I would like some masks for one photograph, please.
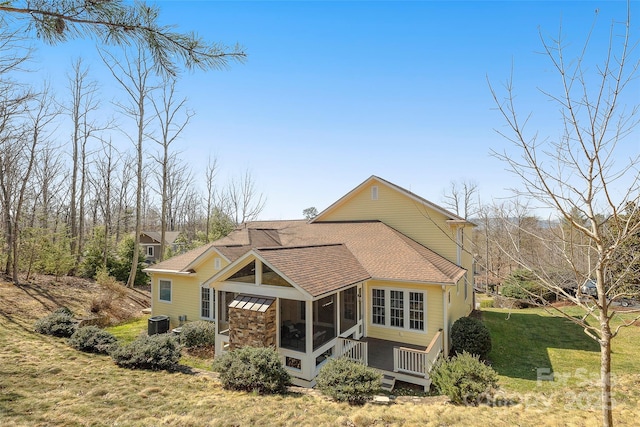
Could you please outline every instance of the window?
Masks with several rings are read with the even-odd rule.
[[[390,324],[391,326],[403,328],[404,326],[404,296],[402,291],[392,290],[390,292],[391,295],[390,300],[391,307],[390,316]]]
[[[424,294],[419,292],[409,292],[409,328],[416,330],[424,331]]]
[[[154,256],[154,247],[152,246],[147,246],[147,256],[152,257]]]
[[[371,189],[371,200],[378,200],[378,187],[376,186],[372,186]]]
[[[228,280],[231,281],[249,283],[255,283],[255,261],[251,261],[250,263],[243,267],[229,278]]]
[[[221,268],[221,259],[218,257],[217,256],[214,260],[214,267],[216,270],[220,270]]]
[[[159,280],[159,299],[160,301],[171,302],[171,281],[167,280]]]
[[[372,289],[372,324],[390,327],[419,331],[425,331],[425,293],[398,289]],[[387,297],[389,302],[387,305]]]
[[[373,289],[372,302],[372,323],[378,325],[385,325],[385,301],[384,290],[380,289]]]
[[[268,266],[262,262],[262,284],[266,285],[279,286],[291,287],[291,285],[283,278],[275,272]]]
[[[215,305],[215,290],[205,286],[201,286],[201,318],[211,320],[215,319],[214,307]]]

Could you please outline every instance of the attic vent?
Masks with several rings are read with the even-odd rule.
[[[376,186],[372,186],[371,189],[371,200],[378,200],[378,187]]]

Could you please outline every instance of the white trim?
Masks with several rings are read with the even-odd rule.
[[[263,288],[272,290],[272,291],[278,288],[290,289],[294,289],[303,294],[303,300],[311,300],[315,299],[311,294],[298,285],[275,267],[265,260],[255,249],[251,249],[241,257],[205,281],[204,284],[208,286],[212,283],[220,281],[226,283],[233,283],[234,286],[250,285],[255,289]],[[228,278],[249,262],[256,260],[266,265],[277,274],[288,282],[293,287],[289,288],[278,286],[274,286],[261,284],[257,282],[252,284],[243,282],[238,282],[228,281]],[[256,273],[256,278],[259,276]],[[256,271],[257,269],[257,262],[256,264]],[[336,290],[331,293],[337,292]]]
[[[172,301],[172,293],[173,295],[172,288],[172,280],[168,279],[158,279],[158,295],[157,300],[160,302],[167,303],[171,303]],[[164,299],[161,298],[161,292],[162,294],[161,286],[162,282],[165,282],[169,284],[169,298],[168,300]]]
[[[199,263],[206,257],[207,257],[212,250],[220,256],[220,257],[228,262],[230,262],[231,261],[214,246],[212,245],[199,255],[186,266],[182,270],[187,270],[191,268],[192,268]]]
[[[201,284],[199,288],[199,316],[201,320],[215,321],[215,316],[216,294],[216,289],[205,285]],[[209,310],[210,316],[206,317],[202,316],[202,289],[208,289],[209,293],[209,303],[210,305]]]
[[[399,186],[374,175],[372,175],[359,185],[350,191],[317,215],[317,216],[309,222],[321,222],[324,215],[332,210],[344,201],[371,183],[374,182],[380,185],[384,185],[408,197],[418,203],[428,208],[432,209],[454,221],[474,226],[474,224],[455,214]]]
[[[372,327],[379,327],[394,330],[398,330],[423,334],[427,334],[428,328],[427,307],[428,309],[427,299],[428,295],[426,290],[401,288],[380,286],[370,286],[371,293],[369,299],[369,306],[366,308],[370,310],[369,321]],[[410,293],[421,293],[423,296],[423,329],[414,329],[410,327]],[[391,291],[395,291],[402,292],[403,300],[403,322],[404,326],[400,327],[396,326],[391,326]],[[373,290],[380,290],[384,291],[384,314],[385,324],[374,323],[373,318]]]
[[[196,274],[195,272],[185,271],[168,270],[164,269],[148,268],[141,270],[146,273],[156,273],[169,274],[183,276],[195,276]]]

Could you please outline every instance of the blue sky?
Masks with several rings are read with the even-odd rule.
[[[302,217],[302,210],[313,205],[321,210],[371,175],[378,175],[439,204],[442,191],[453,180],[475,180],[484,203],[510,194],[505,189],[518,183],[505,169],[505,165],[489,155],[491,150],[509,149],[508,143],[494,131],[505,126],[494,107],[486,78],[499,89],[512,71],[522,113],[536,112],[532,122],[543,135],[557,136],[561,129],[557,115],[536,88],[557,89],[557,78],[541,51],[538,29],[555,36],[561,23],[570,49],[580,48],[598,10],[598,30],[592,48],[603,53],[611,20],[625,18],[625,1],[491,1],[412,1],[408,2],[322,1],[276,2],[160,1],[161,19],[183,31],[195,31],[205,39],[231,45],[241,43],[249,54],[245,64],[232,64],[228,70],[184,73],[179,89],[197,115],[177,145],[195,173],[203,175],[208,154],[218,156],[221,183],[249,168],[259,189],[268,198],[262,219],[284,219]],[[79,49],[94,64],[106,95],[113,83],[102,73],[89,43],[76,42],[63,46],[40,48],[39,55],[45,73],[56,81]],[[625,153],[639,151],[637,134],[626,146]],[[627,92],[637,100],[640,93],[638,80]]]

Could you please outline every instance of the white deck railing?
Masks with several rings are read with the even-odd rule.
[[[337,338],[335,349],[335,357],[345,357],[356,362],[366,365],[368,365],[368,350],[366,342],[342,338]]]
[[[427,377],[431,368],[439,356],[442,352],[442,331],[439,331],[434,337],[426,350],[418,350],[402,347],[394,347],[394,372],[400,372]]]

